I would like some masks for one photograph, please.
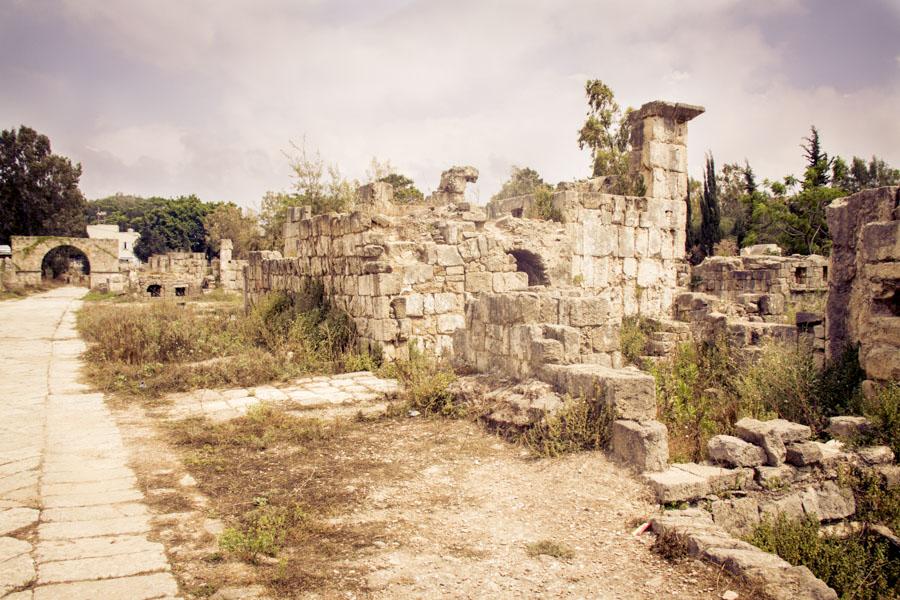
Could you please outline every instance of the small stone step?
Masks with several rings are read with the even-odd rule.
[[[729,469],[716,466],[691,463],[673,464],[668,470],[654,473],[645,473],[643,477],[655,492],[658,502],[662,504],[695,500],[711,493],[737,489],[742,489],[745,485],[753,480],[753,470],[744,468]]]

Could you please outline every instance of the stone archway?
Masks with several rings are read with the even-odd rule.
[[[92,289],[104,286],[109,289],[122,286],[122,280],[119,274],[118,239],[96,239],[54,236],[11,236],[12,255],[11,259],[18,283],[25,285],[38,285],[41,281],[43,260],[50,252],[61,247],[72,247],[84,255],[90,267],[89,281]]]
[[[84,252],[70,245],[61,245],[53,248],[46,253],[42,259],[41,268],[42,278],[46,280],[63,281],[67,283],[82,286],[89,285],[89,277],[91,269],[90,261]]]

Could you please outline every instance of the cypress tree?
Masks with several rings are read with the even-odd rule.
[[[706,169],[704,176],[703,193],[701,200],[701,218],[700,245],[706,256],[712,256],[715,243],[721,240],[720,225],[720,213],[718,201],[718,193],[716,181],[714,159],[712,154],[707,154]]]

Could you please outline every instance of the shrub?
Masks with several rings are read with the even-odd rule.
[[[765,551],[774,552],[793,565],[805,565],[818,577],[834,589],[841,597],[862,600],[875,600],[895,597],[900,580],[900,557],[887,541],[872,532],[864,531],[845,538],[838,538],[820,535],[819,524],[813,519],[793,521],[780,514],[776,520],[767,520],[760,524],[748,540]]]
[[[651,369],[656,380],[658,416],[669,428],[669,447],[673,460],[700,460],[705,456],[707,440],[714,434],[731,431],[732,425],[742,413],[731,384],[737,372],[737,366],[726,341],[721,338],[712,344],[696,343],[680,344],[669,358],[655,364]]]
[[[449,389],[450,384],[456,380],[456,375],[448,365],[420,351],[410,343],[409,348],[409,360],[397,360],[384,366],[381,372],[384,376],[398,379],[403,386],[406,408],[451,417],[460,417],[466,414],[466,407],[459,403]]]
[[[900,384],[893,382],[882,385],[870,398],[861,399],[861,412],[872,422],[872,429],[866,441],[870,443],[876,443],[889,445],[896,456],[900,456]]]
[[[291,529],[305,522],[307,518],[306,513],[298,506],[283,507],[269,506],[264,499],[256,499],[260,506],[246,513],[241,517],[239,526],[227,528],[219,537],[219,544],[222,550],[233,553],[246,560],[256,562],[260,554],[275,557],[289,535]]]
[[[642,362],[641,357],[645,355],[649,335],[658,330],[651,321],[637,316],[632,316],[624,318],[620,330],[620,349],[623,355],[628,362],[637,366],[641,366]]]
[[[561,409],[519,434],[520,441],[538,456],[553,457],[576,451],[606,448],[610,438],[610,427],[614,418],[612,409],[606,403],[590,402],[582,398],[566,398]]]
[[[853,491],[856,504],[855,518],[864,522],[885,525],[894,531],[900,531],[900,488],[888,486],[882,475],[867,468],[853,468],[849,473],[842,473],[840,484],[849,486]]]
[[[553,194],[552,189],[544,185],[540,185],[534,189],[534,203],[529,211],[528,217],[541,220],[562,222],[562,214],[557,208],[553,206],[552,200]]]
[[[763,345],[757,357],[744,367],[734,383],[742,413],[753,416],[761,416],[773,414],[786,419],[807,424],[819,432],[824,426],[824,416],[819,397],[819,375],[811,348],[808,344],[772,341]]]
[[[865,374],[859,364],[858,355],[858,346],[850,345],[839,356],[828,363],[823,370],[818,383],[817,394],[822,411],[825,416],[834,416],[842,415],[861,410],[861,383],[865,378]]]

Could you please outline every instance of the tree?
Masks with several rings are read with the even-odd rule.
[[[207,252],[207,234],[204,225],[204,220],[207,214],[216,208],[216,204],[204,203],[192,195],[165,201],[154,206],[139,220],[137,230],[141,236],[135,246],[135,254],[145,262],[151,255],[174,251]]]
[[[586,120],[579,132],[578,143],[580,149],[589,148],[592,156],[592,177],[612,176],[612,193],[635,195],[643,195],[645,191],[643,180],[639,174],[631,172],[629,167],[631,126],[629,116],[633,109],[628,109],[623,113],[616,102],[612,91],[605,83],[599,80],[587,80],[585,88],[589,107]]]
[[[22,124],[17,131],[13,129],[0,132],[0,242],[9,243],[11,235],[43,235],[82,236],[86,235],[84,215],[85,200],[78,186],[82,171],[80,163],[73,165],[70,159],[52,153],[49,138]]]
[[[259,223],[255,214],[244,214],[240,208],[233,203],[221,203],[205,216],[204,223],[206,234],[207,245],[211,253],[218,254],[220,250],[220,243],[222,239],[230,239],[233,243],[233,258],[238,259],[246,258],[248,252],[259,249],[260,239]]]
[[[706,170],[704,175],[703,190],[701,201],[701,214],[700,245],[706,256],[712,256],[714,249],[714,245],[721,240],[720,221],[720,213],[714,159],[712,155],[708,153],[706,161]]]
[[[803,138],[807,143],[801,145],[807,162],[807,166],[804,177],[803,188],[820,187],[828,185],[829,181],[829,171],[831,168],[831,161],[828,156],[822,149],[817,129],[813,124],[809,138]]]
[[[424,199],[424,195],[414,184],[413,180],[399,173],[393,172],[385,176],[379,178],[378,181],[391,184],[393,188],[393,201],[399,204],[413,204],[422,202]]]
[[[510,171],[510,177],[502,184],[501,189],[491,198],[494,200],[509,198],[522,195],[533,194],[538,189],[548,187],[536,170],[528,167],[520,167],[513,165]]]

